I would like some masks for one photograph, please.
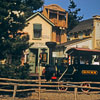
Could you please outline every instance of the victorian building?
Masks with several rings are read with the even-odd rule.
[[[58,53],[60,57],[65,57],[66,55],[66,51],[70,48],[74,47],[83,48],[95,49],[99,49],[100,51],[100,16],[96,16],[98,15],[94,16],[93,17],[93,18],[81,21],[79,24],[68,33],[68,41],[65,43],[64,43],[57,45],[56,53]]]
[[[41,63],[44,63],[49,64],[49,49],[46,45],[46,42],[57,42],[55,43],[60,44],[68,41],[67,40],[66,30],[68,26],[67,23],[68,21],[67,16],[68,18],[68,13],[63,9],[59,6],[54,4],[53,5],[45,6],[44,7],[44,8],[42,12],[37,12],[35,13],[26,20],[27,25],[23,30],[23,32],[27,32],[29,36],[29,43],[31,44],[33,43],[30,48],[25,51],[25,62],[29,63],[31,71],[31,73],[36,73],[39,71],[37,71],[40,67]],[[43,53],[44,55],[44,56],[42,55]]]

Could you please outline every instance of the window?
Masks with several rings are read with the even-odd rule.
[[[60,42],[60,35],[58,33],[56,36],[56,42]]]
[[[78,38],[78,34],[76,32],[74,35],[74,38]]]
[[[41,31],[42,33],[42,25],[40,24],[33,24],[33,31],[34,35],[33,33],[33,38],[41,38],[41,33],[42,35]]]
[[[90,32],[88,31],[89,32],[85,32],[85,36],[90,36]]]
[[[85,36],[90,36],[90,33],[85,33]]]

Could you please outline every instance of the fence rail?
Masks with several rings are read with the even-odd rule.
[[[100,84],[100,82],[46,82],[45,80],[41,80],[40,76],[38,80],[26,80],[12,79],[4,78],[0,78],[0,85],[3,86],[12,86],[14,87],[12,91],[12,89],[9,89],[5,88],[7,89],[0,88],[0,91],[8,92],[12,92],[13,94],[13,95],[12,99],[15,100],[16,94],[17,92],[34,91],[38,93],[38,96],[39,100],[40,100],[40,93],[43,92],[50,91],[63,92],[67,92],[62,90],[61,91],[57,90],[53,90],[51,89],[49,90],[45,88],[60,88],[58,87],[67,88],[74,88],[75,100],[77,100],[77,93],[79,88],[91,89],[100,90],[100,87],[89,87],[91,86],[87,87],[81,86],[80,84],[88,83],[89,84]],[[31,87],[27,89],[26,88],[22,89],[18,89],[18,87]],[[99,90],[98,92],[100,92]],[[29,83],[26,83],[27,82]]]

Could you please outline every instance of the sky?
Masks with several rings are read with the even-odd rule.
[[[83,20],[85,20],[91,18],[96,15],[100,15],[100,0],[74,0],[74,1],[77,6],[76,8],[80,8],[81,10],[78,15],[81,16],[83,16]],[[67,11],[68,11],[69,1],[70,0],[44,0],[45,2],[45,4],[44,5],[57,4],[61,7]]]

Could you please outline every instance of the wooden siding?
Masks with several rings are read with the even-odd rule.
[[[68,12],[67,12],[63,9],[57,5],[47,5],[49,6],[44,6],[43,13],[42,14],[52,21],[55,25],[55,26],[60,27],[68,28]]]

